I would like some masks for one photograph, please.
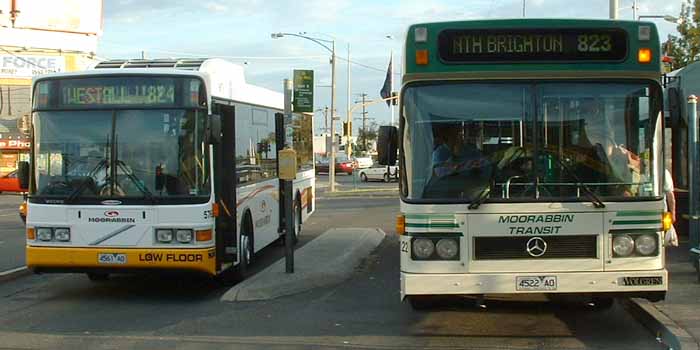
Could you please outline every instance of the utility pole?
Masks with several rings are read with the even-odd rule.
[[[332,56],[331,61],[331,105],[330,110],[331,120],[331,148],[329,166],[329,188],[330,192],[335,192],[335,159],[336,155],[335,148],[335,113],[336,77],[336,64],[335,41],[332,41],[332,47],[331,52]]]
[[[350,108],[351,81],[350,78],[351,71],[350,50],[350,45],[348,42],[347,47],[347,85],[346,100],[347,110],[346,119],[347,123],[349,129],[352,124],[352,118]],[[347,136],[346,145],[346,153],[349,158],[352,154],[352,145],[350,137],[351,133],[350,129]]]
[[[609,18],[615,20],[619,19],[618,18],[619,0],[609,0]]]
[[[365,106],[367,94],[366,93],[362,93],[362,109],[363,107],[362,116],[362,120],[363,140],[363,145],[366,152],[367,150],[367,130],[366,125],[367,117],[366,104]]]
[[[525,18],[526,16],[526,2],[527,1],[523,0],[522,5],[522,17]]]

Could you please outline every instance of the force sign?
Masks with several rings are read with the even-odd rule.
[[[63,72],[66,68],[65,57],[59,56],[44,56],[22,55],[0,55],[0,77],[10,77],[15,78],[20,77],[29,78],[37,75],[50,73]]]

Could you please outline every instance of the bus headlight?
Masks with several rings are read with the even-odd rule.
[[[156,240],[161,243],[168,243],[172,241],[173,237],[173,231],[170,229],[157,229],[156,232]]]
[[[637,253],[644,256],[648,256],[654,254],[657,249],[657,238],[653,235],[647,234],[638,236],[635,240],[635,249]]]
[[[178,242],[183,243],[189,243],[191,242],[193,238],[193,234],[192,230],[184,229],[178,229],[176,232],[176,238]]]
[[[41,227],[36,229],[36,234],[37,238],[41,241],[51,241],[53,237],[53,230],[50,228]]]
[[[431,257],[435,250],[435,245],[431,239],[423,238],[415,238],[412,243],[412,248],[414,256],[419,259],[427,259]]]
[[[454,259],[458,255],[459,249],[458,244],[456,239],[448,238],[443,238],[438,241],[436,245],[436,251],[438,256],[443,259],[448,260]]]
[[[634,251],[634,241],[631,236],[624,234],[626,235],[618,235],[613,238],[613,251],[616,256],[622,257],[626,257],[631,255]]]
[[[66,242],[70,241],[70,229],[68,228],[58,228],[54,229],[54,239],[57,241]]]

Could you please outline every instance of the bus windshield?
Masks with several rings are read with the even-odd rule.
[[[404,194],[408,200],[437,200],[470,202],[483,197],[496,201],[561,200],[589,200],[591,195],[595,198],[654,198],[659,195],[660,185],[658,178],[660,160],[654,158],[653,138],[658,131],[657,124],[660,108],[660,89],[656,83],[640,82],[569,82],[494,82],[422,83],[407,86],[403,96],[403,142],[406,182]]]
[[[209,178],[203,141],[205,114],[202,110],[168,109],[127,109],[123,110],[41,111],[34,114],[36,143],[34,157],[36,164],[33,196],[64,200],[90,201],[110,199],[159,201],[176,200],[188,202],[207,200],[210,191]]]

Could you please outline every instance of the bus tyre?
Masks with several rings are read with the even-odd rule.
[[[411,296],[406,296],[413,310],[417,310],[415,311],[430,309],[433,304],[434,299],[430,296],[422,295],[409,295]]]
[[[383,177],[384,181],[385,182],[387,183],[391,181],[390,179],[390,175],[387,173],[385,173]]]
[[[593,297],[592,300],[594,310],[605,310],[609,309],[613,306],[615,298],[611,297]]]
[[[240,256],[238,265],[234,268],[233,279],[237,282],[243,281],[248,275],[249,271],[248,271],[253,259],[254,251],[252,231],[250,223],[250,220],[246,220],[246,222],[242,227],[240,239]]]
[[[302,232],[301,204],[299,199],[297,196],[297,200],[295,202],[295,206],[292,225],[294,229],[293,241],[293,245],[296,245],[300,236]]]
[[[107,281],[109,278],[109,274],[107,273],[102,273],[89,272],[87,275],[90,281],[97,282]]]
[[[360,178],[362,182],[368,182],[368,178],[366,174],[363,172],[361,173],[360,174]]]

